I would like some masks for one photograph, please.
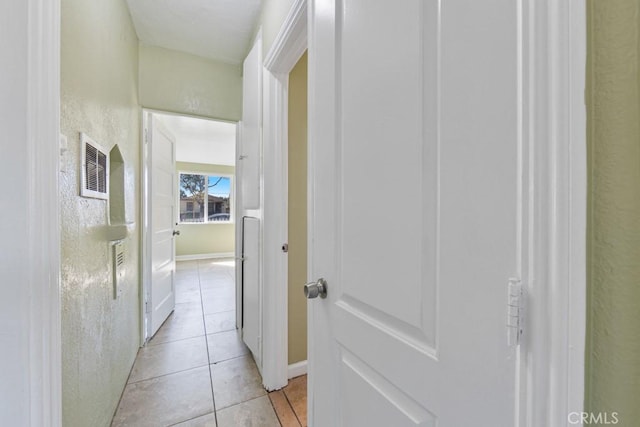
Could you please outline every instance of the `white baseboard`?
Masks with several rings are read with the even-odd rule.
[[[184,255],[180,255],[175,257],[176,261],[180,261],[201,260],[208,259],[231,258],[235,258],[235,252],[229,252],[227,253],[208,253],[204,254]]]
[[[288,365],[288,379],[294,378],[303,375],[307,374],[307,360],[302,361],[292,364]]]

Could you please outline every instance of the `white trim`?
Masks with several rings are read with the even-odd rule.
[[[586,112],[584,100],[586,57],[586,10],[584,1],[566,0],[521,0],[523,33],[523,138],[528,160],[524,168],[523,187],[526,201],[524,215],[523,279],[530,301],[519,359],[521,363],[519,413],[518,425],[532,427],[543,425],[553,427],[566,425],[569,412],[582,412],[584,393],[584,369],[586,294]]]
[[[303,361],[298,362],[288,365],[288,379],[290,379],[307,374],[307,360],[303,360]]]
[[[243,277],[242,273],[243,265],[243,218],[244,212],[240,202],[242,198],[242,187],[241,183],[242,171],[242,162],[237,159],[242,153],[241,141],[242,139],[242,121],[238,121],[236,128],[236,139],[235,143],[236,151],[236,161],[235,170],[237,186],[235,193],[234,208],[234,220],[236,224],[234,228],[235,240],[235,255],[236,262],[235,267],[236,321],[236,328],[242,330],[243,308],[243,300],[242,287]]]
[[[231,258],[235,259],[235,252],[227,252],[225,253],[210,253],[187,255],[180,255],[175,257],[175,261],[186,261],[197,260],[214,259],[218,259]]]
[[[287,256],[280,251],[281,244],[287,241],[287,217],[286,200],[287,194],[283,181],[286,176],[286,157],[282,155],[286,148],[287,84],[266,70],[265,74],[264,145],[264,196],[263,279],[263,384],[269,390],[278,389],[286,385],[286,377],[288,345],[288,327],[287,312],[288,308],[287,271]]]
[[[240,206],[238,210],[238,215],[240,222],[236,230],[240,233],[244,230],[244,221],[242,217],[251,217],[260,220],[258,249],[259,253],[258,304],[258,328],[257,335],[250,338],[257,341],[257,345],[253,341],[251,350],[261,376],[263,371],[262,357],[263,351],[263,324],[264,320],[263,311],[264,299],[263,295],[264,281],[264,226],[263,222],[264,212],[264,183],[263,168],[264,163],[263,144],[261,131],[262,123],[263,93],[263,76],[261,63],[262,53],[262,28],[258,29],[255,41],[243,64],[243,70],[246,82],[247,75],[252,74],[251,66],[257,66],[258,82],[257,93],[259,110],[257,116],[250,119],[256,122],[247,123],[247,117],[243,116],[242,126],[238,134],[240,138],[238,145],[241,149],[236,152],[239,161],[245,157],[250,159],[254,154],[245,150],[245,141],[252,137],[258,137],[258,166],[259,191],[257,205],[255,200],[247,201],[246,195],[236,197]],[[243,321],[248,311],[244,310],[244,281],[241,269],[236,269],[236,277],[243,279],[238,285],[237,294],[242,298],[237,298],[237,322],[242,325],[241,331],[243,340],[255,332],[249,326],[248,333]],[[245,162],[237,161],[236,172],[239,190],[242,191],[243,181],[246,175],[243,171]],[[253,102],[247,99],[248,88],[243,83],[243,108],[248,106],[247,102]],[[247,58],[255,52],[258,60],[252,64],[247,63]],[[235,246],[238,250],[244,244],[243,235],[238,233],[240,238]],[[244,269],[244,262],[237,264],[240,268]],[[242,254],[237,258],[242,260]],[[252,208],[246,208],[248,204]]]
[[[307,48],[307,0],[295,0],[272,45],[264,60],[264,67],[272,73],[277,74],[288,74],[298,61]]]
[[[140,294],[141,314],[141,323],[142,333],[140,339],[141,348],[153,335],[153,310],[152,303],[153,257],[152,242],[153,236],[152,229],[153,207],[152,200],[154,192],[153,186],[152,143],[154,137],[153,132],[154,128],[168,135],[172,135],[159,120],[154,120],[152,111],[142,108],[142,129],[141,152],[140,160],[141,164],[141,196],[140,200],[141,206],[140,212],[141,216],[140,248],[141,290]],[[173,190],[177,192],[178,184],[175,156],[175,138],[171,136],[173,148],[173,170],[176,175]],[[174,223],[177,218],[176,210],[179,208],[175,205],[178,198],[177,194],[173,201],[174,205]],[[175,263],[175,237],[172,249],[172,258]],[[175,281],[175,269],[174,276],[172,280]]]
[[[288,144],[287,140],[288,116],[288,75],[306,49],[307,43],[307,0],[296,0],[292,6],[289,13],[265,59],[263,127],[264,188],[263,287],[263,361],[262,365],[263,385],[269,390],[279,389],[287,384],[288,323],[287,314],[288,287],[287,278],[287,256],[280,250],[282,243],[287,241],[288,220],[287,215],[287,197],[288,191],[287,172]]]
[[[151,269],[152,262],[151,257],[151,233],[149,228],[151,215],[148,202],[150,195],[150,167],[149,169],[150,156],[148,140],[150,132],[149,125],[149,119],[152,113],[143,108],[141,111],[142,116],[141,139],[140,149],[141,151],[140,159],[141,163],[140,184],[140,213],[141,217],[140,238],[140,268],[141,272],[140,293],[140,326],[141,330],[140,337],[140,347],[144,346],[146,342],[151,336],[151,325],[150,318],[147,312],[147,303],[150,303],[150,291],[152,274]]]
[[[61,426],[61,325],[60,274],[60,223],[58,182],[60,151],[60,0],[28,0],[28,27],[25,31],[26,37],[28,67],[27,84],[27,108],[25,120],[27,132],[26,148],[27,158],[25,178],[29,189],[27,214],[28,282],[23,285],[29,289],[28,317],[29,325],[24,328],[29,331],[28,342],[28,394],[29,425]]]
[[[587,31],[587,17],[586,0],[568,2],[568,15],[569,26],[566,30],[569,38],[564,54],[567,58],[570,78],[569,94],[566,103],[570,113],[568,133],[570,145],[567,149],[568,172],[569,210],[564,212],[563,219],[569,231],[569,251],[567,259],[570,268],[566,277],[569,287],[567,301],[569,317],[567,327],[570,332],[565,346],[568,352],[566,374],[566,390],[560,390],[568,395],[566,410],[581,412],[584,408],[585,384],[585,356],[587,325],[587,259],[586,255],[588,179],[587,164],[587,115],[585,93],[586,81]]]
[[[237,120],[221,118],[199,115],[195,113],[185,113],[174,111],[170,111],[146,107],[142,105],[139,105],[141,109],[147,112],[161,115],[191,118],[202,120],[218,122],[233,124],[237,124],[240,122]],[[220,165],[223,166],[231,166],[229,165]],[[186,163],[191,163],[189,162],[183,162]]]

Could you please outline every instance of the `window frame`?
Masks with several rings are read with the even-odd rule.
[[[176,212],[176,223],[179,225],[192,225],[231,224],[235,223],[235,174],[216,172],[206,172],[195,170],[178,170],[176,186],[177,186],[176,203],[177,207]],[[208,176],[224,177],[229,179],[230,183],[229,197],[230,201],[230,205],[229,220],[221,221],[208,221],[208,202],[205,203],[204,216],[205,221],[199,222],[185,222],[181,220],[180,216],[180,178],[182,174],[189,175],[203,175],[207,180],[206,186],[208,186]]]

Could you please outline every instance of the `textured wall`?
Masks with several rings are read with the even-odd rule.
[[[288,261],[288,360],[289,364],[302,361],[307,359],[307,301],[302,291],[302,286],[307,280],[307,80],[307,54],[305,53],[300,59],[289,75],[288,161],[288,242],[289,246]]]
[[[193,55],[144,44],[140,44],[140,102],[143,107],[165,111],[181,113],[233,121],[240,121],[242,108],[242,85],[241,66],[228,64],[207,59]]]
[[[62,279],[63,419],[64,427],[109,426],[139,346],[139,245],[138,226],[125,242],[126,257],[124,291],[120,298],[113,300],[111,273],[111,247],[104,234],[108,216],[107,202],[79,197],[80,132],[85,132],[108,149],[117,143],[125,161],[125,200],[127,221],[137,221],[138,200],[140,111],[138,105],[138,42],[124,0],[62,0],[61,67],[61,132],[68,137],[69,150],[64,156],[60,184],[61,197]]]
[[[263,55],[267,55],[278,33],[288,14],[290,9],[294,2],[294,0],[263,0],[263,3],[259,20],[259,22],[256,28],[256,33],[258,28],[262,27]]]
[[[180,224],[178,227],[181,233],[176,239],[176,256],[219,253],[232,253],[235,249],[235,223],[225,223],[223,224]],[[182,162],[177,162],[176,165],[177,172],[200,172],[220,173],[234,175],[236,169],[232,166],[228,166]]]
[[[621,426],[639,425],[640,421],[640,303],[640,62],[639,42],[640,0],[588,0],[588,70],[587,77],[589,184],[588,227],[588,316],[586,362],[586,409],[592,412],[618,411]]]

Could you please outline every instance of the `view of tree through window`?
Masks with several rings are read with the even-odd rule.
[[[181,173],[179,186],[180,202],[180,222],[193,223],[220,222],[227,222],[231,220],[231,178],[227,176],[194,174]]]

